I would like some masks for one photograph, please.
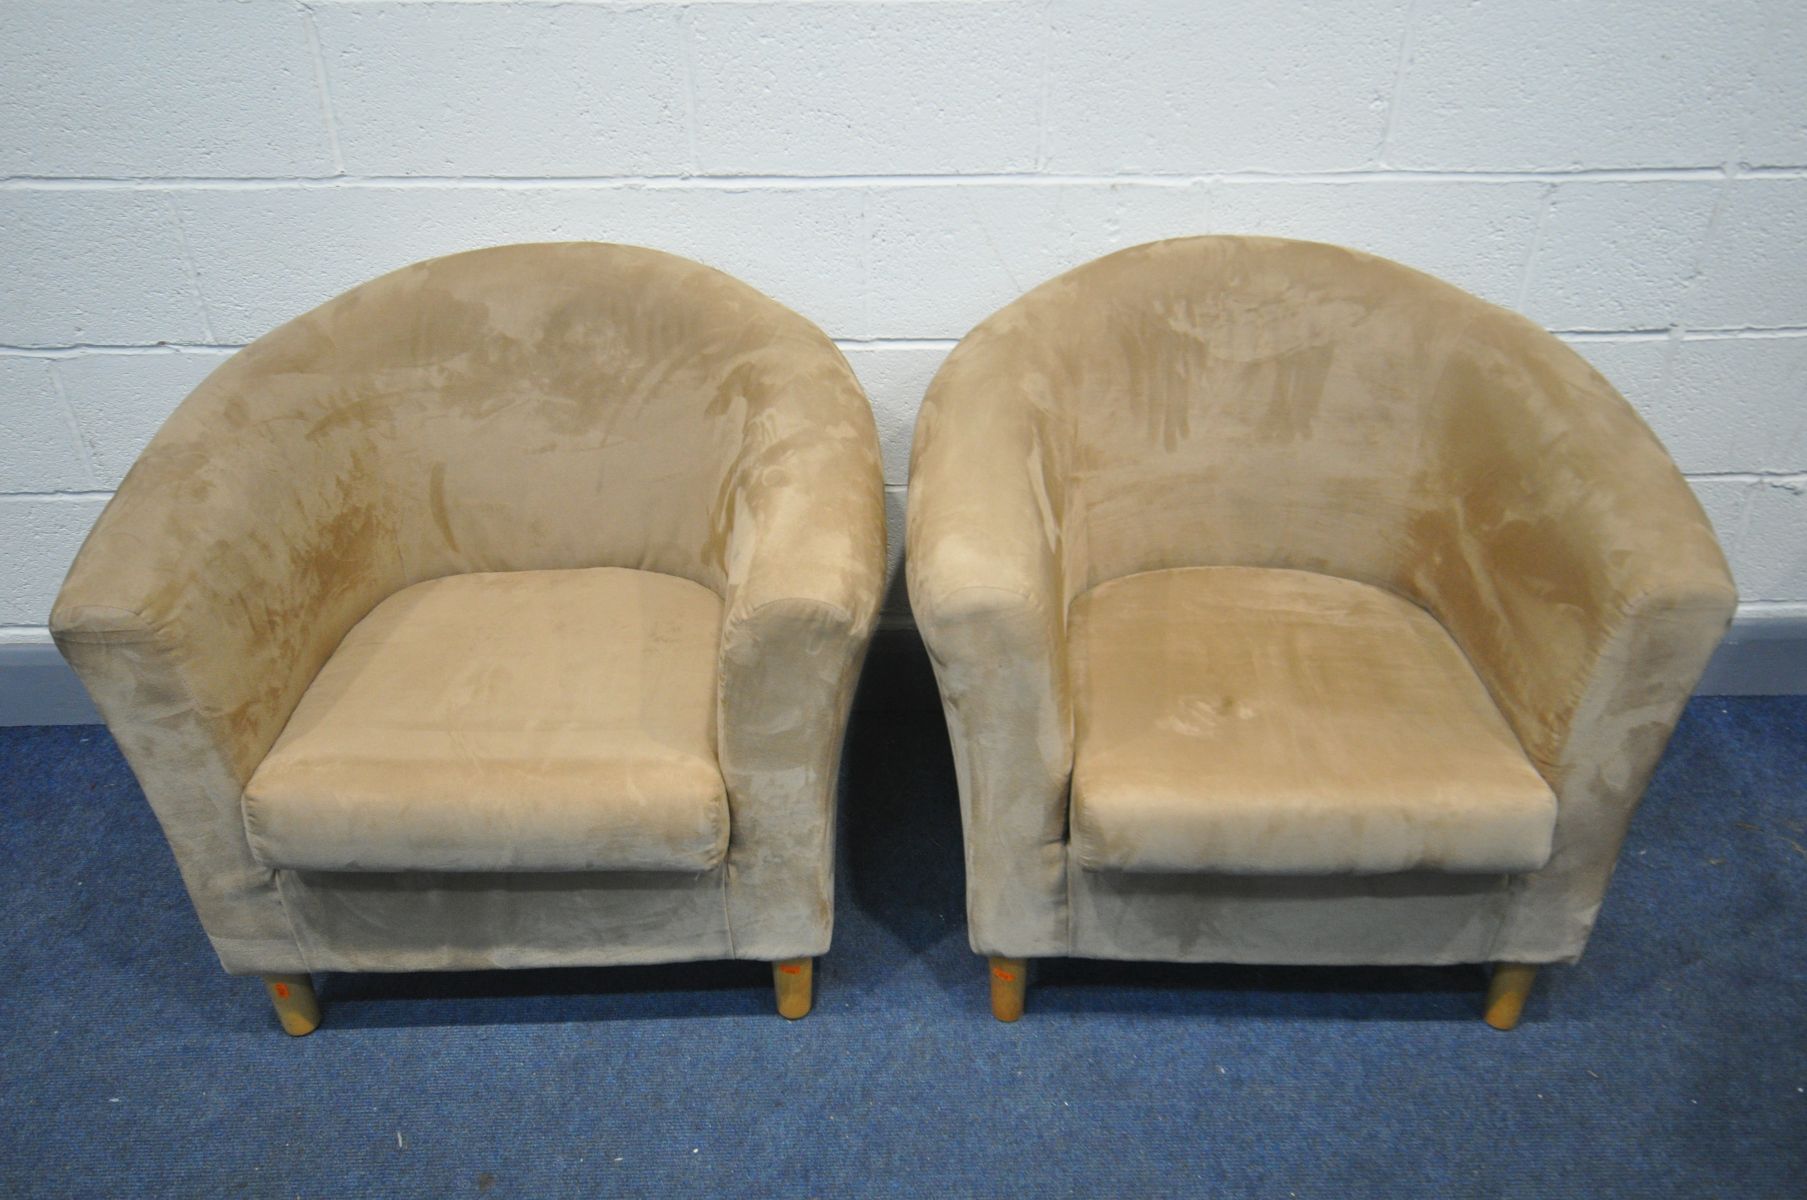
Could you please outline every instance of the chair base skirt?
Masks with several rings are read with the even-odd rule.
[[[1536,964],[1496,963],[1493,968],[1484,1008],[1484,1018],[1487,1024],[1496,1029],[1509,1032],[1517,1026],[1538,970]],[[1028,959],[990,956],[988,962],[992,1013],[997,1020],[1008,1023],[1020,1019],[1025,1009]]]
[[[262,979],[284,1032],[295,1038],[314,1032],[322,1022],[321,1008],[310,975],[303,973],[263,974]],[[813,957],[774,961],[772,965],[777,1011],[785,1018],[795,1020],[808,1015],[813,1008]]]

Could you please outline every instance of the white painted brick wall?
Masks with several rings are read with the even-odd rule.
[[[599,6],[381,4],[318,5],[315,15],[337,140],[345,171],[369,175],[486,176],[682,174],[691,163],[685,116],[687,41],[678,8],[613,9]],[[496,120],[498,109],[517,119]]]
[[[1807,173],[1796,171],[1785,177],[1742,178],[1728,181],[1718,216],[1699,257],[1697,286],[1681,314],[1682,320],[1694,326],[1807,326],[1807,202]]]
[[[1721,185],[1710,180],[1686,181],[1580,182],[1556,184],[1548,197],[1541,238],[1527,273],[1522,311],[1551,328],[1613,330],[1659,328],[1669,324],[1694,275],[1698,250],[1707,234]]]
[[[100,0],[12,1],[0,10],[0,175],[49,177],[115,175],[292,177],[330,172],[329,143],[301,6],[214,0],[158,0],[154,3]]]
[[[686,5],[691,42],[697,168],[710,173],[753,175],[861,175],[1023,172],[1035,169],[1041,70],[1035,50],[1044,24],[1039,5],[993,3],[835,4],[779,3]]]
[[[164,340],[201,341],[209,336],[189,263],[167,194],[123,188],[55,188],[24,182],[0,188],[0,345],[147,344]],[[17,73],[0,65],[0,88]]]
[[[35,492],[81,492],[93,489],[95,480],[77,438],[73,416],[58,393],[51,362],[43,358],[13,357],[0,359],[0,456],[0,476],[13,490]]]
[[[1798,6],[1784,1],[1764,4],[1762,39],[1756,62],[1754,94],[1763,98],[1760,103],[1749,105],[1748,119],[1741,140],[1741,160],[1762,167],[1807,161],[1807,72],[1800,68],[1807,59],[1807,24],[1799,19]]]
[[[1047,169],[1078,173],[1344,170],[1378,163],[1408,6],[1405,0],[1372,0],[1331,4],[1281,4],[1266,0],[1230,0],[1206,4],[1151,4],[1137,0],[1057,0],[1049,6],[1043,144]]]
[[[931,342],[918,344],[847,345],[844,352],[872,403],[882,449],[886,485],[900,487],[906,484],[913,428],[918,405],[950,346],[944,343]]]
[[[1746,553],[1740,582],[1744,594],[1754,601],[1791,601],[1807,593],[1807,548],[1802,545],[1803,530],[1807,530],[1807,481],[1799,476],[1766,480],[1751,490],[1740,546]]]
[[[1406,57],[1395,99],[1391,161],[1397,166],[1468,170],[1560,170],[1717,165],[1740,155],[1739,136],[1766,100],[1757,94],[1754,63],[1767,43],[1764,16],[1782,11],[1793,0],[1728,0],[1689,4],[1662,0],[1589,0],[1585,3],[1514,0],[1420,0],[1406,42]]]
[[[576,238],[644,243],[722,266],[805,313],[838,338],[872,397],[883,444],[895,570],[911,429],[922,391],[953,341],[989,312],[1046,277],[1126,244],[1195,232],[1260,232],[1354,244],[1436,273],[1557,330],[1623,389],[1672,449],[1723,536],[1748,605],[1807,611],[1807,69],[1807,8],[1796,1],[1347,0],[1326,5],[1253,0],[982,0],[978,2],[223,0],[14,0],[0,5],[0,640],[41,640],[46,609],[83,531],[162,418],[230,350],[361,280],[429,255],[509,241]]]

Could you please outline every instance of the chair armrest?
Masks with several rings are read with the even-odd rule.
[[[301,421],[239,419],[241,398],[264,383],[261,354],[254,346],[222,366],[177,410],[124,480],[75,559],[50,616],[52,635],[90,693],[129,762],[171,843],[201,919],[229,972],[304,970],[268,871],[251,860],[243,824],[242,788],[345,630],[400,582],[386,517],[327,439],[308,439]]]
[[[835,784],[847,715],[881,600],[885,567],[883,479],[871,409],[841,354],[824,338],[814,335],[768,367],[755,392],[776,402],[748,416],[747,442],[726,483],[726,591],[719,668],[717,752],[731,807],[727,905],[736,957],[774,960],[825,952],[831,931]]]
[[[1060,444],[1053,425],[1022,394],[1023,373],[1007,347],[978,334],[955,350],[928,392],[918,421],[912,463],[906,562],[912,608],[933,662],[942,697],[958,776],[967,865],[969,933],[975,952],[1016,957],[1060,955],[1068,951],[1065,869],[1068,787],[1074,754],[1065,651],[1065,595],[1060,554]]]
[[[1738,599],[1722,553],[1700,505],[1657,439],[1613,388],[1565,345],[1517,318],[1504,314],[1474,329],[1470,348],[1445,380],[1465,393],[1449,406],[1456,424],[1448,431],[1452,508],[1420,525],[1415,588],[1461,645],[1559,802],[1554,851],[1549,865],[1521,882],[1501,937],[1500,958],[1539,961],[1576,957],[1599,906],[1626,827],[1684,705],[1732,617]]]
[[[1648,595],[1616,618],[1602,638],[1556,759],[1543,769],[1559,800],[1551,861],[1534,874],[1517,880],[1492,959],[1516,962],[1575,961],[1584,946],[1605,895],[1627,828],[1683,709],[1729,622],[1733,603],[1727,597],[1668,593]]]
[[[348,441],[309,437],[307,419],[266,419],[247,426],[233,420],[238,397],[261,386],[256,346],[223,365],[180,406],[130,471],[81,547],[54,605],[50,627],[62,646],[150,643],[156,650],[137,659],[172,671],[216,740],[213,748],[234,778],[247,779],[279,733],[303,691],[349,627],[400,585],[402,570],[383,486],[369,471],[361,472]]]
[[[1723,627],[1737,602],[1729,571],[1705,513],[1661,445],[1625,400],[1576,353],[1526,321],[1502,312],[1478,325],[1444,378],[1450,419],[1434,507],[1416,523],[1409,585],[1444,623],[1472,661],[1530,756],[1547,775],[1555,774],[1575,731],[1575,720],[1618,631],[1638,613],[1694,611],[1710,626]]]

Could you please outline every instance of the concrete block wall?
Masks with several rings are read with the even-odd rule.
[[[873,397],[884,444],[896,556],[914,410],[938,362],[966,328],[1038,281],[1117,247],[1196,232],[1259,232],[1342,242],[1406,261],[1531,315],[1589,356],[1643,411],[1694,483],[1731,553],[1748,611],[1807,615],[1807,70],[1807,8],[1794,1],[1335,0],[875,2],[405,2],[401,0],[15,0],[0,7],[0,641],[44,641],[47,608],[80,538],[139,449],[187,390],[236,347],[360,280],[429,255],[515,240],[590,239],[646,243],[737,273],[818,322],[842,344]]]

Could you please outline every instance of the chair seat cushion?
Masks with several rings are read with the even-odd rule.
[[[458,575],[418,584],[389,597],[354,627],[325,664],[244,792],[245,819],[253,854],[269,867],[339,871],[703,871],[722,861],[728,839],[728,806],[715,752],[715,703],[721,604],[714,592],[688,580],[640,570],[606,568]]]
[[[1429,613],[1385,590],[1348,580],[1294,570],[1214,567],[1154,571],[1113,580],[1080,596],[1071,607],[1068,641],[1076,719],[1071,842],[1079,864],[1093,870],[1281,875],[1373,874],[1421,869],[1451,872],[1526,872],[1543,866],[1550,856],[1557,803],[1459,648]]]

